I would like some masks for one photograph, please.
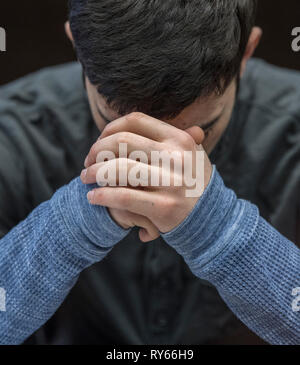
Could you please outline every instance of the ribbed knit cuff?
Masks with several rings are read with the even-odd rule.
[[[190,215],[185,219],[183,223],[170,232],[162,235],[165,241],[177,251],[184,258],[190,269],[200,277],[200,272],[203,267],[225,250],[228,245],[232,245],[236,239],[239,240],[239,235],[244,235],[247,229],[246,235],[256,226],[259,214],[257,208],[248,202],[242,200],[238,200],[234,192],[226,187],[215,166],[213,166],[213,173],[209,184]],[[253,218],[249,226],[248,214]],[[247,226],[242,224],[247,221]]]
[[[106,207],[91,205],[87,198],[87,193],[94,188],[100,186],[94,185],[84,185],[79,178],[75,178],[69,185],[63,187],[57,191],[51,200],[51,205],[56,214],[59,219],[61,228],[69,238],[71,236],[78,246],[85,255],[90,255],[94,258],[102,258],[104,253],[109,251],[115,245],[123,239],[130,231],[122,228],[113,221]]]

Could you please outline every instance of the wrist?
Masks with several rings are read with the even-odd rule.
[[[129,232],[118,225],[114,221],[105,207],[92,205],[88,202],[87,194],[93,187],[82,184],[80,178],[76,178],[70,182],[70,184],[63,187],[57,191],[51,200],[52,207],[54,207],[56,214],[58,214],[60,224],[66,234],[73,237],[76,242],[85,249],[93,253],[104,250],[110,249],[125,237]]]
[[[218,254],[225,249],[227,245],[233,243],[235,238],[242,234],[243,230],[256,224],[257,212],[257,208],[251,204],[243,200],[239,200],[231,189],[226,188],[222,179],[214,165],[212,176],[209,184],[191,213],[182,224],[169,233],[162,235],[165,241],[177,251],[183,257],[192,270],[204,265],[215,258]],[[249,223],[249,215],[253,221]],[[247,226],[245,222],[247,219]]]

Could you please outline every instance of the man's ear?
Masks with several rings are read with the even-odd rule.
[[[259,43],[261,39],[263,32],[261,28],[257,27],[253,27],[252,31],[250,35],[246,49],[241,65],[241,71],[240,76],[242,77],[245,71],[248,60],[251,58]]]
[[[72,42],[74,48],[74,41],[72,33],[70,26],[70,24],[68,20],[65,24],[65,32],[70,41]]]

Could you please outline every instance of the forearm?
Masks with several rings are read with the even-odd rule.
[[[292,307],[292,290],[300,285],[300,251],[295,245],[280,234],[263,219],[259,215],[258,209],[247,201],[238,200],[233,191],[227,189],[218,173],[214,170],[212,181],[190,216],[176,229],[165,235],[164,239],[182,255],[192,271],[196,276],[212,283],[230,308],[248,327],[268,342],[274,344],[300,344],[300,324],[299,313],[293,312]]]
[[[118,227],[110,218],[105,208],[92,206],[87,202],[86,194],[89,188],[80,183],[80,179],[75,179],[69,185],[62,188],[56,192],[51,200],[40,205],[22,222],[8,233],[0,242],[0,286],[6,290],[6,312],[0,312],[0,344],[20,344],[51,317],[63,301],[75,283],[81,271],[94,263],[101,261],[117,242],[121,240],[128,232]]]

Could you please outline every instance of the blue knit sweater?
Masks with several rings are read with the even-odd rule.
[[[163,239],[182,256],[195,275],[212,283],[235,315],[264,340],[272,344],[300,344],[300,300],[299,296],[300,278],[300,250],[268,224],[259,214],[257,207],[246,201],[238,199],[233,191],[225,187],[222,179],[214,166],[213,174],[209,185],[192,212],[179,227],[166,234],[162,234]],[[50,200],[37,207],[27,218],[8,233],[0,242],[0,313],[0,344],[20,344],[47,321],[55,312],[76,282],[80,273],[89,266],[102,260],[113,247],[129,233],[118,226],[110,217],[106,208],[90,205],[85,195],[92,187],[84,185],[78,178],[57,191]]]

